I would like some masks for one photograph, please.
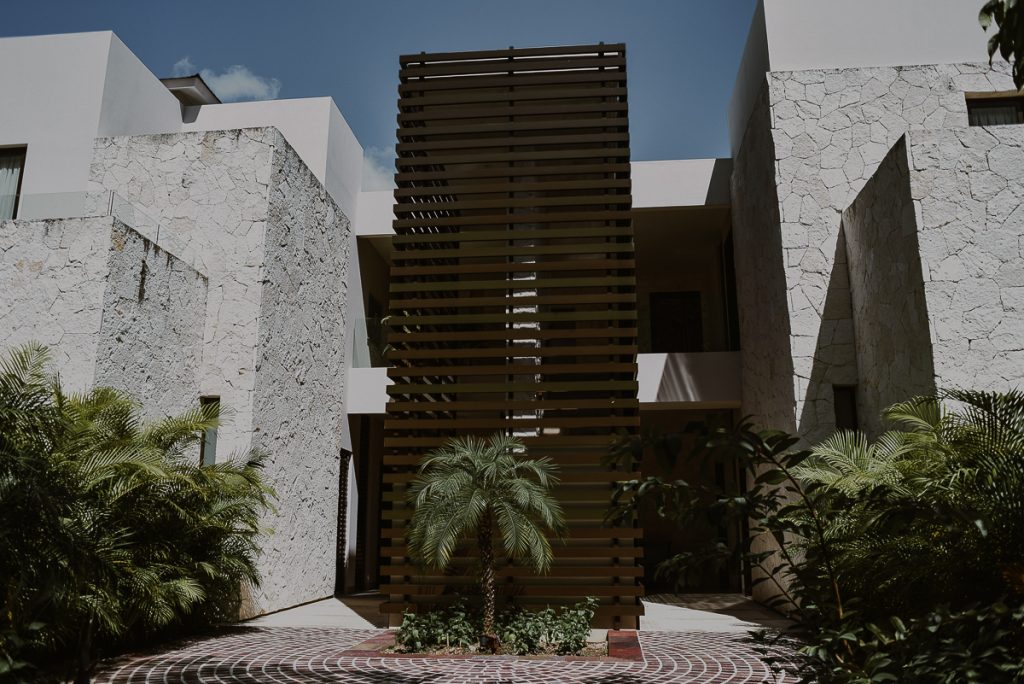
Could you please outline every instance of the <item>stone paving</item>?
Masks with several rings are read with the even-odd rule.
[[[644,655],[643,662],[618,661],[533,659],[510,657],[435,658],[342,656],[342,652],[382,632],[338,628],[254,627],[237,629],[226,635],[179,645],[161,653],[127,656],[107,665],[95,678],[96,684],[273,684],[280,683],[297,684],[330,682],[396,684],[488,684],[509,683],[650,684],[675,683],[734,684],[761,682],[793,682],[793,678],[773,678],[768,668],[742,639],[742,635],[710,632],[641,632],[640,640]]]

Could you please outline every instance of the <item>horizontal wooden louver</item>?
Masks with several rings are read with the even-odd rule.
[[[473,557],[459,558],[454,569],[442,577],[412,565],[404,540],[409,514],[404,495],[420,456],[453,436],[501,431],[521,437],[533,456],[547,456],[560,465],[562,481],[557,491],[571,525],[567,540],[555,544],[555,567],[543,578],[509,564],[500,570],[502,597],[532,607],[573,603],[589,595],[600,599],[599,624],[633,626],[642,610],[640,530],[602,526],[613,482],[623,476],[600,465],[615,434],[638,430],[636,382],[636,310],[625,49],[621,44],[401,56],[393,257],[388,323],[391,367],[383,468],[382,592],[390,597],[384,608],[392,613],[447,602],[459,591],[474,591]]]

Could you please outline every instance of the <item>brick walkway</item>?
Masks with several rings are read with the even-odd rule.
[[[704,632],[641,632],[644,662],[563,660],[559,661],[507,657],[493,658],[443,659],[341,656],[343,651],[381,632],[365,630],[277,627],[241,630],[225,636],[193,642],[159,654],[128,656],[111,664],[93,680],[98,684],[277,684],[295,684],[336,682],[348,684],[487,684],[509,683],[652,684],[671,683],[730,684],[793,681],[782,678],[775,680],[750,647],[735,634]]]

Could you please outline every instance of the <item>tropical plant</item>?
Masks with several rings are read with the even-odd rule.
[[[199,467],[195,451],[200,435],[217,424],[217,408],[208,406],[151,424],[142,421],[138,406],[118,391],[101,387],[79,394],[64,392],[57,377],[47,374],[47,351],[36,344],[18,349],[0,363],[0,512],[0,606],[0,672],[34,663],[68,662],[78,682],[87,682],[101,646],[171,626],[236,618],[240,583],[258,581],[255,562],[263,517],[273,493],[261,480],[262,456],[252,455],[242,461]]]
[[[979,22],[986,33],[993,25],[996,29],[989,38],[987,49],[991,60],[998,51],[1003,59],[1011,63],[1014,82],[1018,89],[1024,88],[1024,64],[1020,61],[1024,54],[1024,8],[1015,0],[987,0],[979,13]]]
[[[457,549],[467,536],[474,535],[480,566],[480,582],[483,594],[483,636],[495,644],[496,566],[494,535],[498,533],[503,551],[510,559],[527,564],[539,572],[546,572],[552,560],[552,549],[545,532],[561,533],[564,527],[563,510],[550,491],[557,482],[557,467],[547,458],[533,459],[525,457],[525,449],[519,439],[497,432],[486,440],[471,436],[456,438],[424,456],[409,491],[408,498],[414,509],[408,533],[409,549],[414,558],[432,568],[443,570],[448,567]]]
[[[582,602],[556,610],[550,607],[536,611],[516,609],[503,612],[495,618],[495,629],[500,638],[500,648],[503,653],[520,655],[551,654],[571,655],[580,653],[586,646],[591,624],[598,602],[595,598],[589,597]],[[451,649],[471,651],[482,630],[482,613],[468,609],[465,599],[460,598],[447,607],[422,613],[406,613],[396,635],[396,644],[406,652],[426,652]]]
[[[950,391],[894,405],[884,415],[892,428],[873,441],[858,432],[842,431],[809,450],[792,451],[797,439],[774,432],[754,432],[746,421],[736,429],[709,432],[692,457],[736,458],[748,474],[749,489],[719,490],[652,478],[621,483],[611,517],[624,516],[644,498],[655,498],[664,513],[682,521],[697,515],[750,520],[750,532],[733,547],[718,539],[718,559],[748,563],[758,572],[755,581],[771,583],[776,597],[770,603],[800,620],[795,632],[780,637],[803,655],[783,664],[806,682],[983,682],[1024,681],[1024,460],[1024,394]],[[709,556],[696,553],[678,557],[665,566],[669,572],[681,572]],[[780,643],[779,638],[760,635],[768,652]]]

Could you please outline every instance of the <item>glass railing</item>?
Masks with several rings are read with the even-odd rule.
[[[156,229],[158,222],[152,219],[142,210],[113,191],[82,191],[74,192],[40,193],[21,194],[16,197],[0,195],[0,219],[10,219],[13,212],[17,220],[49,220],[98,216],[113,216],[135,229],[142,227],[150,227]]]
[[[387,350],[387,329],[383,319],[377,318],[360,318],[355,320],[352,345],[352,368],[374,368],[390,366],[385,357]]]

